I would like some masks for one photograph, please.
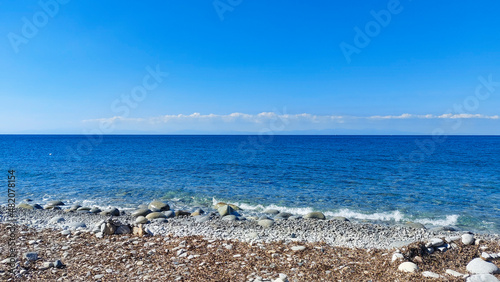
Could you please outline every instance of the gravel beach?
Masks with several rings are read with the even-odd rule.
[[[45,279],[53,281],[294,281],[440,281],[496,281],[500,264],[500,236],[496,234],[472,234],[466,231],[455,231],[446,227],[429,230],[416,224],[392,225],[352,222],[342,218],[325,218],[321,213],[313,213],[302,217],[273,211],[266,211],[259,215],[246,216],[245,212],[221,202],[215,206],[172,211],[167,204],[154,200],[149,206],[143,205],[136,210],[121,211],[117,209],[101,210],[97,208],[55,205],[38,210],[33,203],[16,208],[16,219],[19,226],[16,239],[17,257],[14,274],[9,272],[7,239],[9,235],[6,222],[6,208],[0,208],[2,252],[1,276],[5,279]],[[37,259],[30,261],[29,252],[37,253]]]

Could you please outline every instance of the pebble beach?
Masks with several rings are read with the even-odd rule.
[[[135,209],[84,207],[77,205],[66,205],[60,201],[51,201],[43,206],[30,202],[19,204],[15,211],[18,226],[16,245],[18,255],[14,264],[10,264],[7,246],[8,233],[5,207],[1,207],[2,251],[0,275],[4,281],[45,279],[52,281],[345,281],[497,281],[500,277],[500,236],[496,234],[478,234],[445,226],[429,229],[420,224],[410,223],[393,225],[351,221],[347,218],[325,217],[321,212],[314,212],[301,216],[275,210],[266,210],[259,213],[251,213],[229,203],[214,203],[213,207],[172,208],[168,202],[154,200]]]

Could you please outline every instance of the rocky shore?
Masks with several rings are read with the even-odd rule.
[[[16,241],[19,254],[12,273],[8,272],[10,266],[7,255],[6,207],[0,208],[1,248],[1,279],[49,279],[53,281],[265,281],[393,281],[498,281],[500,260],[500,236],[496,234],[474,234],[445,227],[429,230],[420,224],[388,225],[352,222],[345,218],[326,218],[320,211],[301,216],[275,210],[265,210],[259,214],[249,213],[229,203],[217,203],[212,207],[199,207],[172,210],[168,203],[156,200],[132,210],[65,205],[59,201],[50,202],[43,206],[27,202],[16,207],[16,218],[21,230]]]

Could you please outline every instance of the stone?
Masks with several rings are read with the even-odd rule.
[[[451,243],[459,240],[462,238],[459,236],[449,236],[451,237],[446,237],[445,240],[446,242]]]
[[[278,210],[274,209],[268,209],[262,212],[265,214],[271,214],[275,215],[280,213]]]
[[[68,224],[69,227],[73,229],[82,228],[86,228],[86,227],[85,223],[81,222],[72,222]]]
[[[499,282],[500,280],[499,280],[494,276],[490,274],[475,274],[477,275],[473,275],[467,278],[466,282]]]
[[[287,212],[281,212],[275,216],[275,219],[287,219],[292,216],[292,214]]]
[[[124,234],[128,234],[132,233],[132,231],[130,227],[131,226],[125,225],[121,225],[117,227],[115,231],[115,234],[121,235]]]
[[[473,274],[490,274],[499,273],[500,271],[498,267],[494,264],[490,262],[485,261],[480,258],[476,258],[472,260],[472,261],[468,263],[466,267],[467,271],[468,271]]]
[[[34,210],[34,207],[32,205],[25,203],[21,203],[16,207],[30,210]]]
[[[229,205],[225,205],[220,207],[219,206],[218,211],[221,216],[225,216],[231,214],[232,214],[233,210],[233,207],[232,209]]]
[[[492,259],[492,256],[485,252],[482,252],[480,257],[484,260],[488,260]]]
[[[150,220],[158,218],[167,218],[166,215],[160,212],[154,212],[150,213],[145,217]]]
[[[432,278],[441,278],[441,275],[438,274],[430,271],[425,271],[423,273],[422,271],[422,275],[425,277]]]
[[[426,229],[426,228],[423,224],[415,222],[406,222],[406,225],[413,228],[418,229]]]
[[[227,215],[223,217],[222,216],[222,220],[227,221],[236,221],[237,219],[238,218],[234,215]]]
[[[155,209],[162,211],[165,211],[170,210],[170,209],[169,205],[163,202],[158,200],[153,200],[148,206],[148,208],[152,210]]]
[[[3,260],[0,262],[3,264],[12,264],[11,258],[7,258]]]
[[[274,223],[274,221],[270,219],[263,219],[258,221],[258,225],[263,226],[261,227],[267,228],[271,227]]]
[[[202,223],[210,220],[210,216],[206,215],[207,216],[199,216],[195,218],[195,221],[198,223]]]
[[[44,262],[43,264],[43,268],[50,268],[54,267],[54,263],[52,262]]]
[[[227,205],[227,203],[223,202],[219,202],[214,205],[214,209],[218,209],[217,210],[221,207]]]
[[[431,238],[426,245],[426,247],[438,247],[443,245],[444,243],[444,241],[442,239],[438,238]]]
[[[175,216],[177,217],[182,216],[190,216],[190,213],[186,211],[180,210],[176,210],[175,212]]]
[[[144,224],[148,223],[149,220],[146,217],[142,216],[138,216],[135,221],[136,224]]]
[[[81,207],[81,205],[75,204],[76,205],[72,205],[70,208],[70,210],[75,211],[79,208]]]
[[[66,205],[61,201],[57,200],[53,201],[51,201],[46,204],[49,206],[62,206]]]
[[[409,262],[404,262],[400,264],[398,268],[399,271],[413,273],[417,271],[418,271],[418,267],[415,263]]]
[[[30,261],[36,261],[38,258],[38,253],[34,252],[27,252],[23,254],[23,258],[24,258]]]
[[[90,213],[96,213],[94,214],[99,213],[102,211],[102,210],[96,207],[95,207],[91,209],[90,208]]]
[[[167,211],[164,213],[167,218],[174,218],[175,216],[175,212],[171,210]]]
[[[38,204],[34,204],[33,207],[35,209],[43,209],[43,207],[42,206]]]
[[[474,244],[474,236],[471,234],[464,234],[461,236],[462,242],[465,245],[470,245]]]
[[[292,245],[291,250],[296,252],[297,251],[302,251],[306,249],[306,247],[304,246],[293,246]]]
[[[340,216],[336,216],[334,217],[333,217],[329,220],[336,221],[342,221],[347,222],[350,220],[345,217]]]
[[[135,235],[141,237],[149,234],[146,229],[145,229],[143,224],[138,224],[138,226],[134,226],[133,229],[133,235]]]
[[[448,274],[455,277],[462,277],[466,274],[463,274],[459,272],[449,269],[447,269],[446,272],[446,274]]]
[[[131,213],[131,216],[136,217],[141,216],[145,216],[152,212],[147,208],[141,208],[136,210]]]
[[[243,210],[241,208],[233,204],[228,204],[234,211]]]
[[[110,222],[107,222],[102,224],[100,230],[103,235],[112,235],[114,234],[116,229],[115,225]]]
[[[112,208],[110,209],[105,210],[101,212],[100,211],[100,215],[109,216],[120,216],[120,211],[116,208]]]
[[[395,253],[392,255],[391,262],[392,263],[398,260],[403,260],[404,258],[404,256],[400,253]]]
[[[58,210],[62,209],[58,206],[53,206],[47,205],[43,207],[43,209],[48,210]]]
[[[302,216],[298,215],[295,215],[291,216],[287,219],[290,220],[297,220],[302,218]]]
[[[307,214],[303,217],[305,218],[310,219],[318,219],[325,220],[326,218],[324,214],[320,212],[311,212]]]
[[[75,210],[77,211],[89,211],[92,209],[89,207],[80,207]]]
[[[63,230],[61,233],[61,235],[70,235],[71,233],[71,231],[69,230]]]
[[[66,221],[65,220],[65,219],[61,217],[54,217],[50,219],[49,222],[50,224],[54,224],[62,222]]]

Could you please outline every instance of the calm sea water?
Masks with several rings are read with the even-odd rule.
[[[90,139],[86,136],[2,135],[0,139],[0,166],[5,175],[5,187],[8,169],[16,169],[19,199],[31,198],[37,202],[58,199],[69,202],[130,207],[158,198],[194,205],[210,205],[214,199],[236,203],[248,210],[276,207],[296,213],[305,213],[312,210],[322,211],[329,215],[341,215],[354,219],[397,222],[414,221],[429,225],[452,225],[475,231],[500,232],[500,136],[447,136],[443,142],[434,142],[431,136],[108,136]],[[5,192],[0,203],[5,204],[7,196]]]

